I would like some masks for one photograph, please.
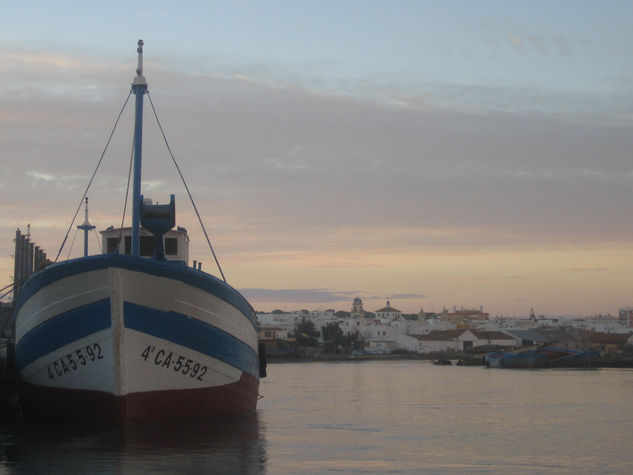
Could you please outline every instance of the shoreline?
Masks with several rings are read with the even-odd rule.
[[[450,361],[450,364],[441,364],[448,366],[478,366],[485,367],[483,359],[483,355],[476,355],[455,353],[443,354],[369,354],[361,355],[320,353],[311,355],[306,354],[302,355],[297,354],[285,356],[267,355],[267,364],[274,364],[295,363],[338,362],[355,362],[378,361],[429,361],[433,363]],[[633,357],[617,356],[610,355],[599,360],[588,368],[633,368]]]

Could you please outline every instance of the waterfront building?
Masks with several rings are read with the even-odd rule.
[[[479,310],[473,309],[465,309],[462,307],[459,311],[453,306],[453,313],[447,313],[445,318],[450,322],[454,324],[458,327],[465,328],[482,323],[488,322],[489,313],[483,312],[483,306]]]
[[[624,326],[628,328],[633,328],[633,307],[624,307],[619,309],[619,319],[620,321],[623,325]]]
[[[626,327],[624,321],[610,315],[598,315],[589,317],[573,319],[571,322],[572,327],[602,333],[627,333],[630,329]]]
[[[365,314],[363,307],[362,301],[359,297],[355,297],[353,301],[351,310],[350,315],[351,318],[362,318],[366,315]]]
[[[386,321],[390,321],[402,316],[402,312],[395,308],[391,307],[389,299],[386,303],[386,306],[380,309],[375,312],[376,318],[382,320]]]
[[[456,341],[454,336],[439,331],[435,331],[428,334],[422,335],[412,335],[412,337],[418,340],[419,353],[430,353],[446,351],[454,351],[458,350]]]
[[[562,327],[560,326],[556,328],[539,328],[538,332],[551,340],[553,345],[560,347],[579,350],[587,348],[588,344],[587,332],[569,327]]]
[[[364,352],[372,354],[385,354],[392,353],[396,348],[396,338],[368,338],[363,340],[363,348]]]
[[[553,342],[551,338],[542,334],[543,333],[538,332],[533,329],[505,329],[502,331],[511,337],[515,340],[514,346],[525,346],[540,345],[549,344]]]
[[[259,341],[265,343],[270,343],[281,340],[284,340],[288,338],[288,330],[287,328],[272,326],[265,326],[261,325],[259,331]]]
[[[516,340],[511,336],[501,331],[489,331],[473,330],[471,329],[469,333],[474,337],[471,347],[486,346],[500,346],[504,347],[509,346],[514,346]],[[463,350],[468,350],[468,340],[462,338],[463,343],[462,346]]]
[[[407,329],[407,334],[412,336],[415,335],[421,335],[428,334],[433,331],[443,331],[457,328],[455,324],[439,318],[435,317],[422,322],[410,322]]]
[[[633,345],[633,333],[612,333],[592,332],[588,332],[587,336],[591,347],[597,349],[604,351],[613,351],[622,350],[627,345]]]

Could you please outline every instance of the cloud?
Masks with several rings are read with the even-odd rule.
[[[390,298],[395,299],[424,299],[428,297],[428,296],[424,294],[412,293],[404,293],[400,294],[396,293],[392,295],[391,294]]]
[[[607,267],[603,267],[597,266],[599,267],[577,267],[569,268],[565,269],[565,272],[570,273],[575,273],[596,272],[605,272],[611,270]]]
[[[352,299],[357,295],[355,292],[343,291],[338,291],[330,289],[274,289],[252,288],[240,289],[246,298],[262,303],[271,302],[313,303],[314,304],[347,301]]]
[[[157,69],[150,82],[153,97],[175,154],[205,216],[227,216],[228,229],[216,233],[219,239],[230,239],[229,250],[248,249],[263,254],[283,250],[321,248],[381,250],[389,247],[511,245],[584,241],[622,240],[633,230],[622,217],[622,206],[633,178],[627,151],[632,144],[629,126],[573,123],[544,114],[469,113],[420,105],[404,109],[356,98],[312,94],[298,89],[273,88],[237,79],[177,74]],[[126,93],[130,74],[120,74],[119,98],[101,97],[100,103],[63,100],[44,91],[28,97],[2,99],[10,112],[2,118],[2,140],[7,154],[20,154],[20,160],[6,165],[2,185],[10,197],[26,191],[34,199],[44,197],[60,211],[76,200],[58,192],[61,187],[72,193],[84,188]],[[94,187],[109,192],[93,198],[112,210],[122,209],[119,190],[124,190],[130,151],[130,114],[127,110]],[[149,112],[146,116],[145,178],[155,200],[165,200],[157,190],[162,182],[179,180]],[[31,184],[23,170],[27,167],[39,176],[60,178]],[[229,238],[227,232],[239,231],[246,223],[254,224],[240,239]],[[187,212],[187,200],[180,194],[178,213]],[[249,237],[253,232],[262,239],[256,244]],[[202,94],[182,94],[188,90],[199,90]]]
[[[31,177],[37,180],[49,181],[53,181],[55,180],[55,176],[50,174],[37,172],[38,171],[28,171],[27,170],[26,175]]]

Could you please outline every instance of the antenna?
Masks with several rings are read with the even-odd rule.
[[[89,231],[95,229],[95,227],[89,223],[88,216],[88,198],[86,195],[85,202],[85,218],[82,224],[76,227],[84,232],[84,257],[88,256],[88,235]]]
[[[140,85],[147,85],[146,80],[143,75],[143,47],[144,43],[142,39],[139,39],[137,45],[138,45],[137,49],[138,55],[138,62],[136,72],[136,76],[132,84],[133,86]]]

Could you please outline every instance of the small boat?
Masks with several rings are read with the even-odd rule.
[[[432,363],[435,365],[452,365],[452,363],[450,360],[443,358],[436,360]]]
[[[599,352],[595,350],[576,350],[564,348],[547,347],[536,350],[538,353],[546,355],[548,358],[548,366],[554,368],[586,368],[595,366],[599,356]]]
[[[147,83],[143,74],[143,40],[138,42],[138,65],[131,92],[136,96],[132,220],[131,227],[103,232],[104,255],[87,255],[87,243],[82,257],[52,264],[32,274],[20,291],[15,307],[15,365],[20,381],[20,400],[26,414],[71,421],[84,420],[116,425],[166,421],[174,422],[243,416],[255,412],[258,397],[259,379],[266,374],[258,346],[258,322],[254,310],[245,298],[224,280],[202,271],[199,266],[188,264],[188,234],[183,228],[175,228],[175,198],[172,194],[168,204],[154,204],[141,196],[141,170],[143,97],[147,92]],[[87,220],[79,229],[92,229]]]
[[[485,363],[488,368],[502,368],[523,369],[546,368],[549,360],[547,355],[531,350],[532,351],[518,352],[512,352],[498,351],[489,353],[484,356]]]

